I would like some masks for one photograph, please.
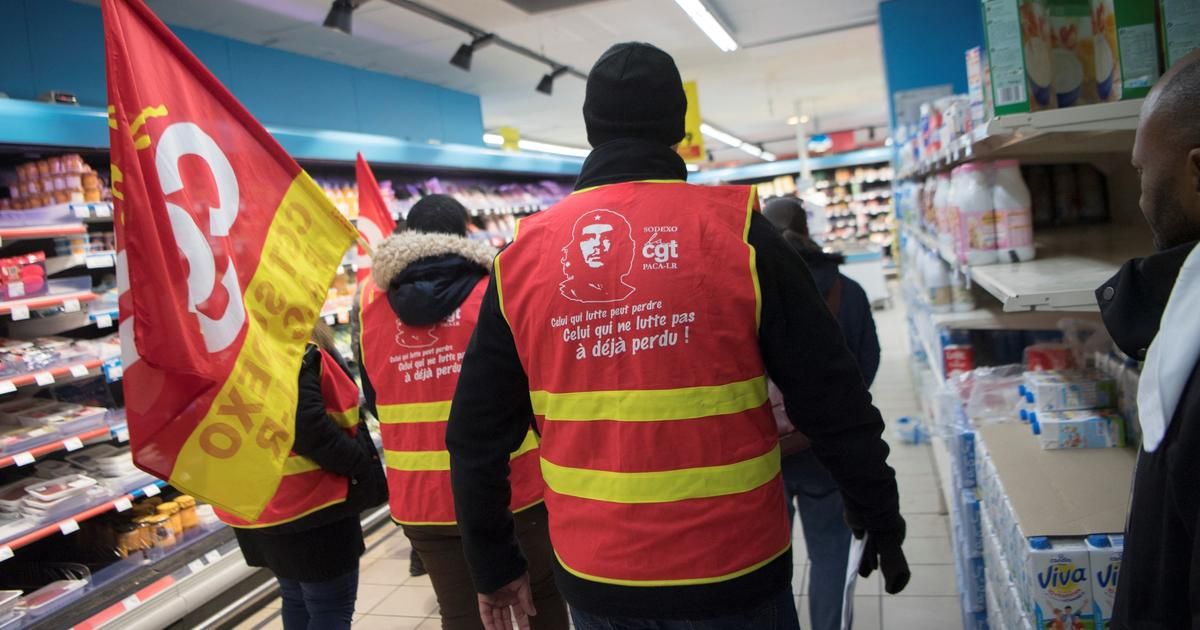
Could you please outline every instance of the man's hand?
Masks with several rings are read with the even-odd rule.
[[[901,546],[906,536],[906,526],[902,518],[899,519],[900,525],[899,530],[883,532],[867,531],[858,517],[848,511],[845,514],[847,524],[856,538],[861,540],[865,534],[869,534],[859,568],[859,575],[866,579],[876,568],[880,569],[884,579],[885,592],[896,595],[906,587],[911,577],[911,572]]]
[[[479,608],[481,619],[486,630],[511,630],[514,617],[520,630],[530,630],[529,617],[537,615],[532,599],[529,574],[525,573],[517,579],[493,593],[478,595]]]

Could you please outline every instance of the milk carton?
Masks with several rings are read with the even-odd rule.
[[[1123,536],[1093,535],[1087,538],[1086,543],[1089,551],[1094,615],[1096,628],[1106,630],[1110,627],[1119,571],[1123,553]]]
[[[1126,443],[1125,424],[1124,419],[1120,414],[1110,411],[1098,411],[1078,410],[1080,411],[1030,413],[1033,434],[1038,436],[1042,448],[1048,450],[1086,448],[1105,448],[1124,447]]]
[[[1141,0],[1091,0],[1096,79],[1100,101],[1112,101],[1144,97],[1159,75],[1160,58],[1155,30],[1155,8],[1152,3]]]
[[[1026,372],[1025,383],[1019,387],[1019,393],[1026,398],[1026,403],[1031,412],[1056,412],[1089,409],[1106,409],[1114,407],[1118,403],[1115,383],[1112,379],[1097,371],[1068,372],[1064,371]]]
[[[1055,101],[1053,90],[1054,69],[1050,28],[1046,0],[983,0],[983,12],[994,114],[998,116],[1053,108]]]
[[[1025,554],[1030,582],[1027,587],[1035,624],[1039,628],[1061,628],[1065,630],[1089,630],[1093,628],[1093,606],[1089,549],[1082,541],[1074,539],[1053,539],[1045,537],[1033,537],[1028,540]]]

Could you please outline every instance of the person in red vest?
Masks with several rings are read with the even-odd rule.
[[[406,230],[390,237],[377,248],[372,259],[372,280],[363,283],[360,311],[361,374],[368,408],[380,420],[393,521],[402,526],[430,577],[439,603],[443,629],[474,630],[482,628],[457,520],[445,442],[445,428],[463,354],[472,334],[495,251],[488,244],[466,239],[467,211],[454,199],[444,195],[431,195],[417,202],[408,213]],[[549,630],[566,630],[569,625],[566,607],[555,586],[541,476],[538,467],[538,440],[528,416],[522,438],[505,456],[511,468],[512,490],[505,507],[516,513],[516,532],[521,546],[530,559],[531,596],[543,613],[534,628]]]
[[[333,343],[332,333],[323,322],[318,322],[301,363],[294,443],[279,489],[257,520],[251,523],[219,510],[218,517],[233,528],[247,565],[269,568],[279,582],[282,601],[281,617],[285,630],[319,629],[350,629],[357,593],[360,557],[365,550],[360,514],[387,501],[387,489],[379,456],[359,412],[359,390]]]
[[[542,612],[530,601],[527,565],[509,513],[508,453],[520,445],[532,414],[542,437],[540,458],[558,582],[578,629],[798,629],[792,582],[791,540],[777,432],[768,397],[767,376],[781,389],[789,413],[838,483],[852,528],[868,534],[860,575],[881,567],[889,594],[901,591],[911,576],[901,548],[905,533],[894,472],[887,464],[888,447],[881,437],[884,426],[839,328],[800,257],[757,210],[757,192],[750,186],[687,186],[685,164],[673,148],[683,137],[686,100],[678,71],[671,56],[649,44],[625,43],[605,51],[589,74],[583,111],[592,152],[585,161],[574,193],[548,210],[520,221],[514,242],[499,254],[460,373],[446,435],[459,524],[486,628],[500,630]],[[582,289],[559,253],[575,244],[589,269]]]

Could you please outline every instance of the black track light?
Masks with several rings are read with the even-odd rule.
[[[568,71],[566,67],[560,66],[547,74],[543,75],[536,88],[538,92],[548,95],[552,95],[553,85],[555,79]]]
[[[494,35],[488,34],[474,37],[471,43],[460,45],[450,61],[451,65],[466,71],[470,71],[473,52],[489,43],[494,39]]]
[[[356,7],[353,0],[334,0],[330,10],[327,15],[323,23],[324,27],[350,35],[352,31],[352,21],[353,13]]]

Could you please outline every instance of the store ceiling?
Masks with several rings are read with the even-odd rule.
[[[782,155],[795,152],[794,129],[785,122],[797,109],[814,117],[820,131],[885,123],[887,112],[879,35],[875,22],[878,0],[707,0],[726,22],[741,47],[737,52],[721,53],[672,0],[607,0],[567,3],[575,6],[530,14],[513,5],[531,0],[425,0],[428,5],[586,72],[595,59],[613,42],[635,40],[652,42],[674,54],[684,78],[698,80],[702,114],[709,123]],[[471,72],[460,71],[447,61],[469,36],[381,0],[371,0],[356,10],[352,37],[321,27],[332,0],[146,0],[166,22],[298,53],[420,80],[480,95],[486,127],[514,126],[527,138],[577,146],[587,146],[580,113],[584,83],[567,76],[555,81],[553,97],[540,94],[534,88],[547,67],[496,46],[476,51]],[[747,158],[741,151],[719,150],[717,160]]]

